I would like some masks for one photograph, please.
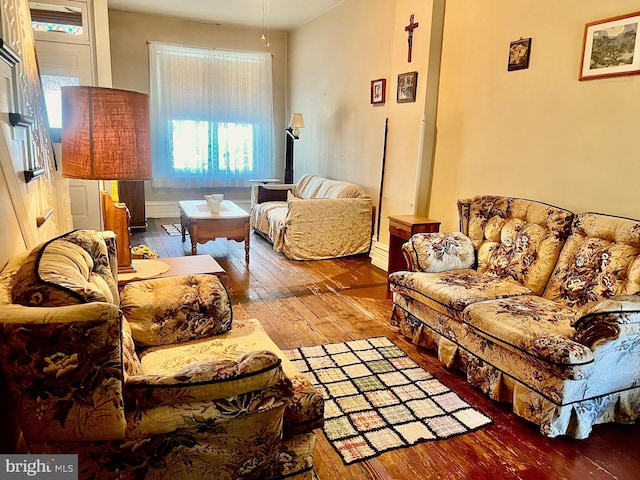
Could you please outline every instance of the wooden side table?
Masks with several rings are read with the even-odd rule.
[[[394,272],[402,270],[406,270],[407,266],[401,251],[401,247],[405,243],[416,233],[432,233],[439,232],[440,222],[428,218],[412,215],[399,215],[395,216],[389,216],[389,237],[388,260],[388,267],[387,271],[388,275]],[[387,298],[391,297],[389,282],[387,279]]]
[[[210,255],[192,255],[194,256],[173,257],[153,259],[138,259],[134,261],[137,271],[132,273],[118,275],[118,286],[121,287],[130,282],[140,280],[173,276],[188,274],[212,274],[218,276],[224,276],[226,273],[222,266]],[[165,268],[159,270],[155,270],[156,263],[165,264]]]

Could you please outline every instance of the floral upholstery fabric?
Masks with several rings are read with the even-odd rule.
[[[544,204],[516,199],[486,196],[459,201],[461,231],[473,241],[478,261],[477,269],[446,270],[438,273],[397,272],[389,276],[394,305],[391,323],[416,344],[435,350],[439,359],[448,366],[462,368],[469,381],[494,399],[511,402],[515,413],[539,425],[542,433],[549,436],[567,435],[586,439],[594,424],[613,421],[629,423],[640,417],[640,293],[640,221],[592,213],[574,214]],[[430,258],[432,245],[411,239],[412,258]],[[499,286],[503,289],[493,298],[481,295]],[[486,277],[512,283],[490,283]],[[528,292],[514,289],[513,285],[530,288]]]
[[[467,269],[473,267],[475,262],[475,252],[473,244],[468,236],[455,232],[449,233],[422,233],[414,234],[407,243],[402,246],[403,255],[410,271],[420,271],[430,273],[461,269]]]
[[[573,229],[556,267],[543,294],[544,297],[572,307],[578,307],[588,302],[615,296],[640,292],[640,221],[592,213],[584,213],[577,216],[574,222]]]
[[[52,308],[11,305],[0,307],[0,356],[4,375],[8,383],[25,441],[28,445],[35,441],[98,440],[122,438],[126,429],[122,386],[123,372],[119,367],[121,354],[120,339],[120,313],[116,305],[93,302],[88,304]]]
[[[223,285],[217,277],[212,275],[185,275],[181,277],[169,277],[129,283],[125,286],[121,295],[121,306],[130,326],[135,343],[140,346],[161,345],[181,342],[223,333],[231,329],[232,319],[232,311],[228,295]]]
[[[30,253],[12,259],[0,274],[0,368],[26,444],[31,453],[70,453],[79,454],[79,479],[248,479],[286,478],[311,480],[315,439],[314,429],[323,423],[323,398],[290,363],[255,320],[236,322],[231,330],[212,336],[195,335],[201,328],[195,324],[185,330],[194,336],[187,342],[143,348],[135,343],[130,326],[118,305],[103,301],[84,300],[70,294],[70,305],[33,307],[10,303],[19,273],[30,257]],[[186,276],[158,280],[157,290],[151,281],[140,290],[131,287],[126,295],[148,295],[150,316],[165,308],[172,315],[167,322],[174,321],[176,299],[164,281],[173,281],[178,292],[195,289],[181,298],[188,313],[195,303],[206,306],[200,320],[207,322],[212,309],[220,309],[216,318],[232,323],[226,293],[213,282]],[[78,256],[77,243],[64,240],[64,245],[85,279],[86,268],[96,270],[95,264],[116,267],[109,257],[105,263],[94,261],[101,256],[91,252],[114,252],[102,235],[94,235],[92,240],[102,245],[84,244]],[[131,310],[141,319],[143,307],[140,302]],[[212,333],[211,325],[202,326],[202,333]]]
[[[571,325],[575,313],[572,309],[537,296],[520,296],[506,300],[483,301],[469,306],[463,313],[463,321],[472,328],[474,332],[492,341],[498,342],[510,349],[524,351],[541,360],[554,364],[585,364],[593,361],[593,355],[589,348],[572,340],[576,331]]]
[[[424,302],[436,310],[461,320],[463,311],[468,305],[477,302],[533,293],[530,289],[509,278],[504,279],[482,274],[474,270],[464,269],[437,273],[409,272],[394,272],[388,277],[393,289],[406,295]]]
[[[118,297],[116,284],[111,273],[107,248],[96,231],[78,230],[53,239],[38,246],[31,252],[16,274],[15,286],[12,290],[12,301],[19,304],[34,306],[60,306],[95,301],[117,303]]]
[[[226,365],[245,355],[249,352],[270,351],[280,351],[264,331],[257,320],[234,321],[234,327],[228,332],[217,337],[163,347],[153,347],[146,350],[140,355],[143,372],[147,375],[175,376],[179,371],[188,371],[190,366],[196,366],[206,362],[216,361],[221,365]],[[307,433],[323,423],[323,401],[317,391],[301,373],[283,355],[279,360],[278,364],[293,384],[293,398],[287,407],[285,418],[288,429],[285,433],[289,435],[293,432]],[[254,379],[247,379],[246,383],[257,381]]]
[[[331,180],[313,175],[304,175],[295,186],[281,185],[274,185],[273,188],[292,188],[286,203],[280,202],[252,203],[251,216],[251,226],[272,242],[274,251],[281,252],[290,259],[301,260],[310,260],[342,257],[369,252],[371,246],[372,206],[370,197],[365,194],[361,187],[350,183]],[[258,198],[252,194],[252,199]]]
[[[478,271],[503,278],[510,277],[530,288],[537,294],[541,294],[550,276],[561,249],[571,230],[572,212],[535,201],[508,197],[488,196],[479,196],[469,200],[468,217],[463,223],[468,226],[468,231],[461,232],[469,236],[476,247],[478,264]]]

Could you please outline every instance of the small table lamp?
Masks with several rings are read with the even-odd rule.
[[[68,178],[95,180],[144,180],[152,178],[149,108],[149,96],[136,92],[102,87],[70,86],[62,88],[62,176]],[[116,241],[119,273],[135,271],[132,261],[129,234],[129,213],[123,204],[115,205],[124,210],[124,215],[114,215],[105,206],[103,197],[102,204],[103,229],[116,232]]]

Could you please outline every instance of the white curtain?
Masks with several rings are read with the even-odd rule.
[[[269,53],[214,50],[149,42],[150,73],[150,99],[153,163],[153,186],[183,188],[218,187],[236,187],[249,186],[249,179],[274,177],[275,171],[272,81],[272,59]]]

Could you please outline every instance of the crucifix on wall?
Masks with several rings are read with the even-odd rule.
[[[409,25],[405,26],[405,31],[408,32],[408,62],[411,63],[412,57],[412,49],[413,31],[419,26],[419,22],[414,22],[414,14],[411,14],[410,18]]]

